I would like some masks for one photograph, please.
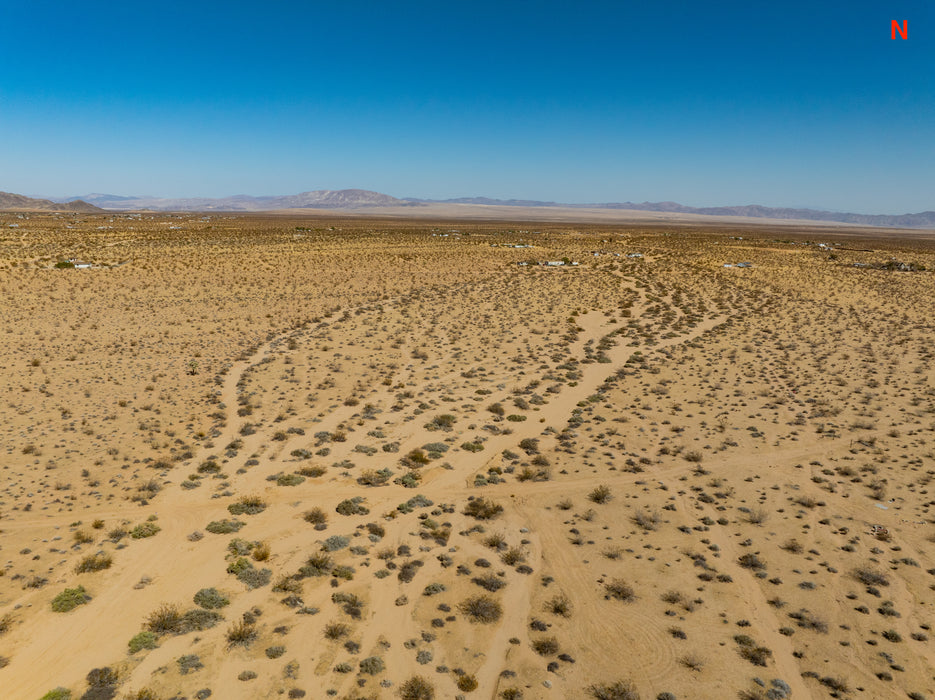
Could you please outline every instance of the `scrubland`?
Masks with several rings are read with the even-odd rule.
[[[853,266],[899,259],[935,269],[933,241],[868,231],[457,222],[209,215],[0,215],[0,393],[0,687],[4,698],[649,698],[934,698],[935,562],[935,372],[933,360],[935,274]],[[549,268],[533,263],[564,258],[581,263]],[[57,266],[72,258],[90,270]]]

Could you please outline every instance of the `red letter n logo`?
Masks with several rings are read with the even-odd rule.
[[[897,20],[892,20],[891,25],[891,39],[895,40],[898,33],[903,40],[908,40],[908,20],[904,20],[901,27]]]

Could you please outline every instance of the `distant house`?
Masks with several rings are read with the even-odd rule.
[[[563,266],[565,265],[564,261],[547,261],[545,266]]]
[[[749,268],[753,267],[753,266],[752,262],[741,262],[736,264],[736,267],[741,268]]]
[[[726,263],[722,265],[725,268],[732,268],[734,265],[731,263]]]
[[[631,254],[627,254],[627,258],[643,258],[643,254],[639,253],[629,253]]]
[[[92,267],[92,264],[88,263],[80,262],[76,262],[74,265],[75,269],[88,269]]]

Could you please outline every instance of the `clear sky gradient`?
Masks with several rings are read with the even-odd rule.
[[[671,200],[694,206],[749,204],[813,207],[871,213],[901,213],[935,209],[935,2],[595,2],[459,1],[253,2],[201,0],[151,2],[61,2],[0,0],[0,191],[61,196],[99,192],[170,197],[279,194],[356,187],[403,197],[485,196],[580,202]],[[909,21],[909,40],[889,38],[892,19]]]

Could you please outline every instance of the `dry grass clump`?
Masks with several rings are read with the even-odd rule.
[[[606,594],[605,599],[614,599],[623,602],[632,602],[637,598],[634,590],[631,586],[621,579],[614,579],[604,585]]]
[[[399,695],[402,700],[434,700],[435,696],[434,688],[428,680],[420,676],[413,676],[399,686]]]
[[[587,692],[595,700],[640,700],[639,694],[631,682],[627,681],[617,681],[612,683],[602,684],[595,684],[588,687]]]
[[[244,620],[240,620],[232,625],[226,632],[226,639],[229,647],[240,646],[248,647],[257,638],[258,633],[254,624]]]
[[[587,497],[589,500],[597,504],[603,504],[612,499],[612,493],[610,487],[606,485],[599,485],[590,492]]]
[[[110,554],[103,552],[98,553],[84,557],[75,568],[75,573],[88,573],[108,569],[112,565],[113,559]]]
[[[459,604],[459,610],[468,617],[471,622],[486,624],[497,622],[501,618],[503,611],[500,602],[490,596],[484,595],[478,595],[467,598]]]
[[[328,514],[321,507],[314,507],[304,513],[302,518],[307,522],[316,526],[323,526],[327,524],[328,518]]]
[[[660,513],[655,510],[640,510],[633,516],[632,521],[638,526],[645,531],[655,531],[662,519]]]

